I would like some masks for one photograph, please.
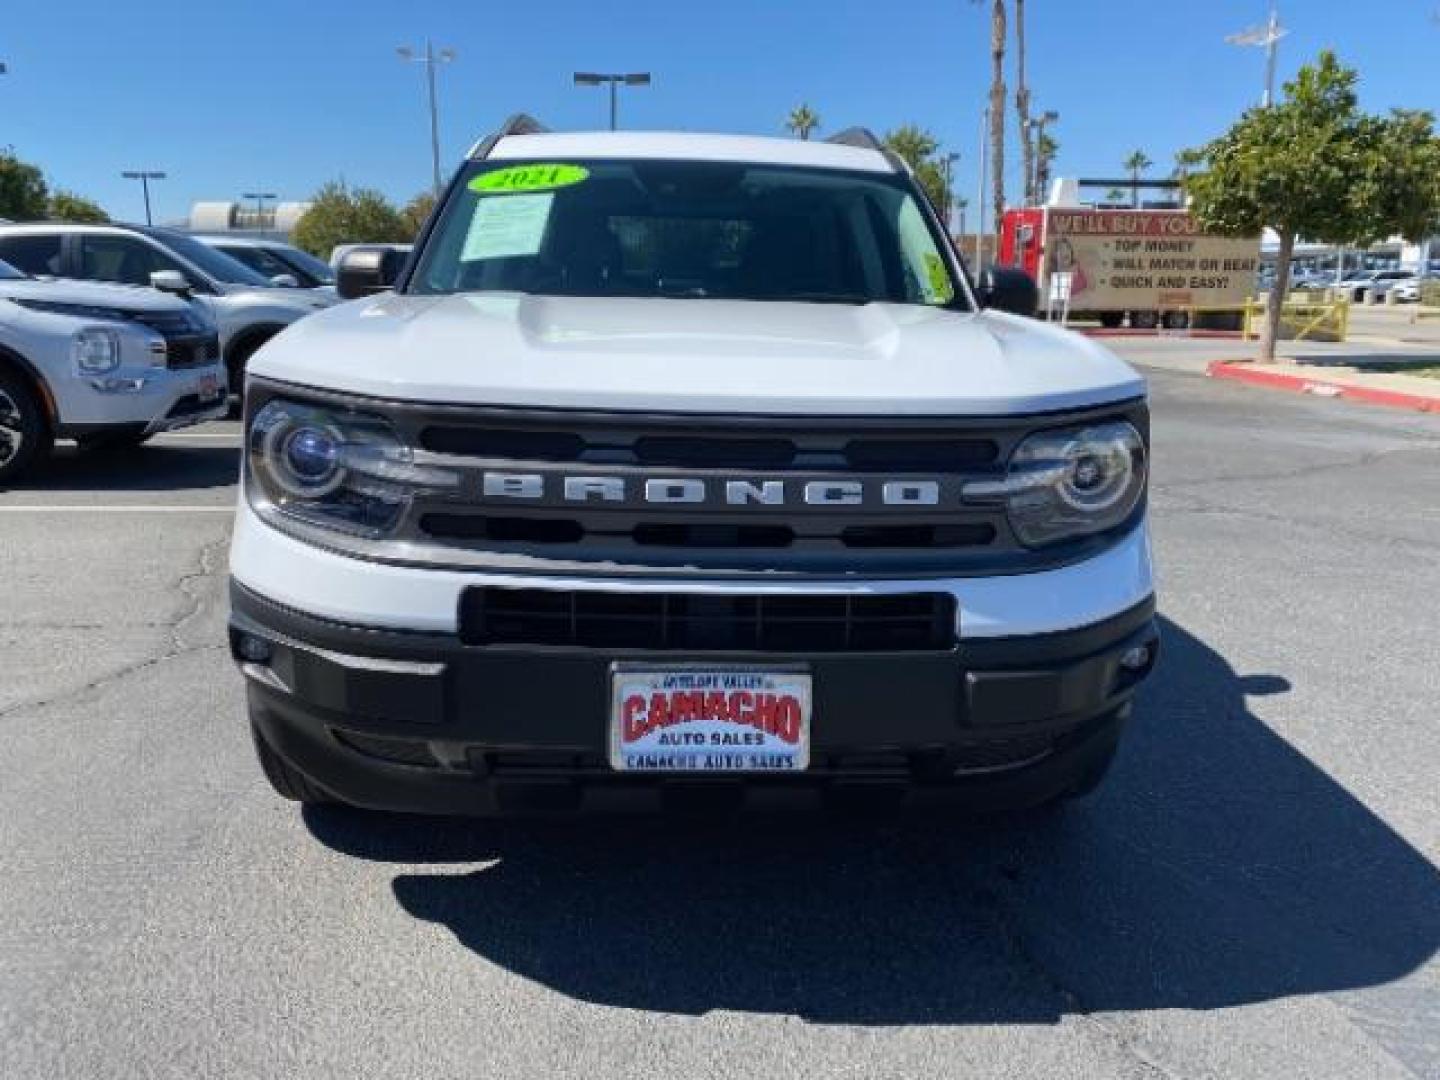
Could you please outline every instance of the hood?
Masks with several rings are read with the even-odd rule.
[[[1088,339],[1033,320],[989,312],[977,314],[881,303],[860,306],[802,303],[466,294],[433,297],[384,295],[345,304],[298,323],[255,355],[248,369],[258,376],[374,396],[434,402],[595,409],[829,415],[988,415],[1030,413],[1102,404],[1144,394],[1144,381],[1117,357]]]
[[[319,290],[294,287],[221,284],[220,288],[225,296],[267,306],[292,308],[303,315],[330,307],[339,302],[337,295]]]
[[[195,311],[190,304],[176,296],[146,287],[72,280],[44,279],[0,280],[0,298],[17,298],[118,309],[130,312],[160,312]]]

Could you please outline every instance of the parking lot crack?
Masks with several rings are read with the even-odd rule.
[[[1167,492],[1219,484],[1260,483],[1298,479],[1338,471],[1368,467],[1396,454],[1419,451],[1440,452],[1440,443],[1425,439],[1385,448],[1340,461],[1319,462],[1271,472],[1219,473],[1209,476],[1163,482],[1151,482],[1151,492]]]
[[[999,895],[991,894],[993,911],[1002,942],[1018,966],[1025,970],[1050,993],[1063,1003],[1065,1013],[1104,1042],[1112,1046],[1132,1062],[1144,1075],[1162,1080],[1186,1080],[1184,1074],[1175,1071],[1149,1055],[1136,1039],[1104,1020],[1089,1006],[1078,992],[1052,971],[1029,944],[1012,910],[1007,907]]]

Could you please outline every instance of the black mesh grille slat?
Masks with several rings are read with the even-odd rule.
[[[994,463],[998,456],[998,445],[991,439],[926,440],[922,439],[899,439],[895,440],[866,439],[850,441],[844,449],[845,460],[853,469],[906,472],[958,472]]]
[[[421,447],[434,452],[488,458],[547,461],[574,461],[579,459],[586,445],[585,439],[579,433],[541,430],[526,431],[457,426],[430,426],[421,431]]]
[[[791,465],[796,457],[796,445],[789,439],[740,439],[720,437],[668,436],[643,436],[634,442],[634,459],[637,464],[652,466],[734,468],[776,468]]]
[[[946,650],[954,646],[955,601],[948,593],[925,593],[870,596],[793,596],[606,592],[476,587],[466,590],[461,603],[461,639],[468,645],[559,645],[585,648],[705,651],[772,651],[809,652]]]

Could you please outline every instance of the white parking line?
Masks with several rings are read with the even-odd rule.
[[[0,504],[0,513],[35,513],[39,514],[102,513],[178,514],[189,513],[215,513],[234,514],[234,505],[84,505]]]

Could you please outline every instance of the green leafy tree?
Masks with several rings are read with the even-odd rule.
[[[435,204],[435,198],[432,192],[427,191],[418,194],[413,198],[401,209],[400,213],[411,238],[416,238],[429,216]]]
[[[46,217],[48,190],[40,168],[19,159],[11,148],[0,150],[0,217],[16,220],[36,220]]]
[[[808,140],[812,132],[821,127],[821,117],[807,104],[803,103],[791,110],[784,126],[801,140]]]
[[[1146,170],[1153,166],[1153,161],[1141,150],[1137,149],[1130,154],[1123,163],[1125,169],[1130,173],[1132,182],[1131,192],[1132,198],[1132,206],[1138,208],[1139,204],[1139,189],[1141,179]]]
[[[944,208],[949,202],[943,167],[937,155],[940,144],[930,132],[912,124],[906,124],[888,133],[884,140],[885,146],[909,164],[933,205],[938,208]]]
[[[325,184],[313,197],[311,206],[296,224],[293,239],[297,246],[321,258],[328,258],[334,246],[345,243],[404,243],[414,238],[402,214],[379,191],[363,188],[351,189],[342,180]]]
[[[93,201],[64,190],[58,190],[49,196],[47,207],[47,215],[50,219],[77,222],[103,223],[111,220],[107,212]]]
[[[1125,198],[1125,192],[1119,188],[1112,187],[1107,193],[1104,201],[1109,205],[1113,206],[1122,203]]]
[[[1362,113],[1358,106],[1356,71],[1342,66],[1332,52],[1325,51],[1285,86],[1284,99],[1274,106],[1249,109],[1229,131],[1197,151],[1199,169],[1186,180],[1192,211],[1205,229],[1225,236],[1256,237],[1268,226],[1279,235],[1279,247],[1260,344],[1261,361],[1273,361],[1295,244],[1300,236],[1314,242],[1361,247],[1396,233],[1415,240],[1440,228],[1440,140],[1436,137],[1433,117],[1427,112],[1396,111],[1385,117]]]

